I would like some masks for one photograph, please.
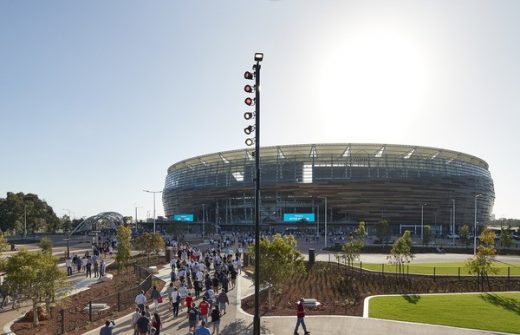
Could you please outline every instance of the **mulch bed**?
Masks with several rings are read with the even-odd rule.
[[[410,275],[393,275],[354,269],[338,264],[317,262],[303,274],[296,274],[286,280],[278,292],[272,292],[272,308],[268,306],[266,290],[260,293],[260,314],[268,316],[293,316],[296,312],[296,304],[300,297],[315,298],[322,304],[318,307],[311,309],[306,307],[306,315],[344,315],[363,316],[363,300],[368,296],[382,294],[444,293],[476,292],[480,291],[478,283],[475,277],[461,277],[460,281],[456,276],[438,276],[434,278],[430,276]],[[485,282],[485,290],[496,291],[520,290],[520,278],[489,277],[489,286]],[[242,300],[242,308],[249,313],[254,314],[254,296],[250,296]]]
[[[130,313],[134,308],[133,302],[135,298],[136,292],[134,288],[138,286],[140,282],[138,278],[134,273],[132,266],[118,274],[113,271],[113,280],[92,285],[89,289],[67,297],[59,302],[59,305],[52,309],[51,318],[46,320],[40,320],[40,326],[34,329],[32,325],[32,313],[30,318],[25,317],[14,324],[10,329],[18,335],[53,334],[58,334],[59,321],[57,321],[59,312],[63,307],[64,311],[65,325],[68,334],[81,334],[88,330],[101,326],[108,319],[114,319],[120,316]],[[89,304],[89,300],[95,303],[106,303],[111,307],[110,310],[102,315],[97,315],[91,324],[89,321],[88,313],[83,311],[83,308]],[[120,295],[120,299],[125,302],[120,312],[117,312],[117,291],[123,292]],[[160,291],[165,283],[158,279],[155,284]]]

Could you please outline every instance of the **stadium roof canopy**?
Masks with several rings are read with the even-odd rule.
[[[399,157],[403,159],[429,159],[444,160],[446,164],[456,161],[468,163],[488,169],[488,164],[483,160],[474,156],[451,150],[429,147],[388,144],[372,144],[344,143],[342,144],[308,144],[262,147],[261,152],[261,157],[275,157],[280,160],[308,156],[309,160],[328,157],[345,158],[356,156],[372,156],[376,158],[382,158],[386,156]],[[172,172],[181,169],[188,168],[202,164],[205,165],[217,163],[228,164],[233,161],[244,160],[254,160],[253,150],[249,149],[240,149],[209,154],[190,158],[176,163],[169,167],[168,172]]]

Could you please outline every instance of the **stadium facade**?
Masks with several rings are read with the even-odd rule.
[[[261,225],[279,230],[292,226],[320,227],[325,221],[325,201],[329,231],[350,229],[363,220],[371,227],[382,219],[388,220],[395,234],[407,228],[416,234],[421,224],[430,225],[437,234],[447,234],[451,228],[454,208],[456,229],[465,223],[472,227],[475,219],[475,198],[477,202],[477,221],[481,225],[488,221],[495,199],[493,182],[486,162],[480,158],[450,150],[429,147],[383,144],[317,144],[274,146],[261,148]],[[163,195],[165,214],[169,217],[187,213],[192,216],[196,228],[204,221],[207,227],[226,230],[243,229],[254,229],[254,179],[255,163],[253,150],[243,149],[215,153],[187,159],[174,164],[168,168]],[[314,223],[284,221],[288,214],[296,214],[313,213]]]

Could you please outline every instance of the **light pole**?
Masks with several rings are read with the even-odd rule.
[[[423,240],[423,236],[424,220],[424,206],[428,205],[426,203],[422,203],[424,204],[421,204],[421,243]]]
[[[156,191],[142,190],[145,192],[154,194],[153,195],[153,232],[155,235],[156,229],[156,220],[155,203],[155,194],[159,194],[163,192],[164,191]]]
[[[24,240],[27,236],[27,207],[25,203],[24,204]]]
[[[474,257],[476,254],[476,244],[477,226],[477,198],[481,196],[483,194],[478,194],[474,196],[475,205],[474,222]]]
[[[455,211],[455,199],[451,199],[452,201],[452,206],[453,204],[452,211],[452,244],[455,245],[455,216],[456,218]]]
[[[247,138],[245,142],[247,146],[255,145],[255,205],[255,270],[254,274],[255,288],[255,302],[253,324],[253,335],[260,335],[259,293],[260,279],[259,281],[260,263],[260,250],[259,246],[260,234],[259,229],[260,213],[260,125],[260,70],[261,68],[260,63],[263,59],[263,53],[255,53],[254,58],[256,63],[253,67],[254,73],[248,71],[244,73],[244,78],[250,80],[255,79],[255,85],[253,89],[249,84],[244,87],[245,92],[250,93],[255,92],[255,96],[254,100],[249,97],[245,99],[245,103],[249,106],[256,105],[255,113],[247,112],[243,116],[247,120],[255,117],[255,126],[250,125],[243,130],[248,135],[255,130],[255,138]]]
[[[202,235],[204,238],[205,232],[205,204],[202,204]]]
[[[327,248],[327,238],[328,240],[327,231],[327,214],[328,209],[327,206],[327,196],[318,196],[318,198],[321,198],[325,200],[324,207],[324,231],[325,237],[324,248]]]
[[[66,246],[67,250],[66,253],[66,257],[69,258],[70,256],[70,249],[69,244],[70,236],[70,227],[71,229],[70,225],[69,228],[67,230]],[[72,224],[70,213],[70,209],[61,209],[68,212],[68,216],[69,220],[71,223]]]

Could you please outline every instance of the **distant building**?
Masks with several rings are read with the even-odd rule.
[[[448,234],[452,223],[452,211],[455,206],[455,222],[457,226],[474,223],[475,196],[481,194],[477,199],[477,220],[481,225],[488,221],[495,199],[493,182],[486,162],[479,158],[459,152],[437,148],[401,145],[348,143],[344,144],[314,144],[261,147],[261,219],[262,229],[269,228],[280,230],[297,225],[302,226],[302,222],[287,222],[288,214],[309,214],[307,226],[315,230],[317,221],[322,228],[325,220],[325,198],[327,202],[327,221],[330,231],[350,229],[360,221],[366,221],[370,228],[383,218],[389,221],[395,234],[407,228],[416,234],[422,218],[425,225],[430,225],[436,233]],[[216,153],[190,158],[174,164],[168,168],[163,195],[164,210],[167,218],[177,214],[193,215],[196,227],[204,220],[207,224],[218,223],[222,230],[251,230],[254,225],[254,184],[255,162],[252,150],[244,149]]]

